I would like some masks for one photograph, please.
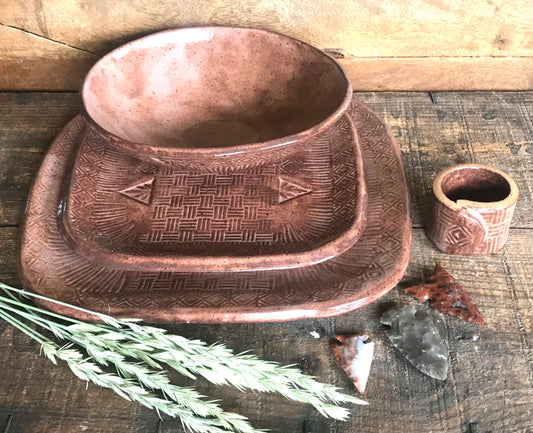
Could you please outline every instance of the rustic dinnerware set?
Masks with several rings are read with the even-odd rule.
[[[224,322],[277,321],[339,314],[364,306],[388,292],[403,276],[409,259],[411,232],[407,190],[398,146],[382,121],[370,110],[352,100],[352,89],[341,66],[325,54],[303,42],[261,30],[216,27],[169,30],[126,44],[101,59],[88,74],[82,87],[83,113],[68,124],[49,149],[30,194],[21,241],[20,270],[25,288],[60,300],[123,317],[132,316],[159,322]],[[435,182],[436,207],[429,236],[445,252],[489,253],[500,247],[505,240],[518,191],[513,181],[505,174],[489,168],[470,166],[442,173]],[[480,192],[487,198],[482,206],[473,197]],[[72,315],[54,303],[50,308]]]

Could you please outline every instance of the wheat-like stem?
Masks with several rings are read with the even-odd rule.
[[[0,282],[0,289],[2,289],[7,293],[16,293],[23,297],[31,297],[60,305],[69,308],[94,316],[102,321],[107,324],[120,329],[120,321],[108,315],[102,313],[96,312],[89,310],[51,298],[34,293],[12,287],[4,283]],[[64,320],[77,322],[80,323],[84,323],[73,319],[66,316],[61,316]],[[52,314],[56,316],[56,317],[61,315]]]
[[[123,356],[115,352],[103,350],[99,346],[72,338],[71,340],[77,343],[83,347],[91,357],[101,364],[106,365],[113,364],[121,376],[131,379],[135,379],[142,385],[147,388],[160,391],[171,400],[175,401],[182,406],[188,408],[197,415],[201,417],[215,419],[225,431],[232,431],[246,433],[259,433],[262,431],[254,429],[246,419],[246,418],[238,414],[226,412],[217,404],[213,401],[206,401],[202,400],[203,396],[196,392],[194,389],[177,386],[171,383],[166,371],[157,371],[151,370],[145,363],[134,363],[130,362]]]
[[[81,379],[90,381],[100,386],[111,388],[123,397],[143,403],[147,401],[154,403],[153,408],[172,416],[179,416],[184,424],[194,431],[202,432],[201,428],[206,425],[212,429],[204,431],[223,432],[258,433],[263,432],[252,427],[245,417],[231,412],[226,412],[215,402],[202,400],[203,396],[199,394],[193,389],[181,387],[171,384],[167,374],[163,370],[157,371],[150,370],[149,365],[142,363],[131,363],[122,354],[108,350],[102,350],[102,346],[94,344],[94,338],[85,338],[69,332],[69,327],[46,320],[33,314],[18,310],[5,304],[0,300],[0,312],[11,311],[54,333],[60,339],[67,340],[83,348],[94,362],[81,358],[81,353],[72,349],[67,350],[59,349],[57,345],[39,334],[39,341],[42,345],[44,354],[55,363],[54,357],[66,361],[73,372]],[[177,403],[177,406],[157,400],[157,396],[138,392],[139,385],[154,390],[160,391],[171,400]],[[104,373],[97,364],[105,366],[112,364],[116,369],[119,375]],[[36,332],[29,328],[22,330],[35,339]],[[10,322],[20,329],[22,322],[16,323],[11,318]],[[193,411],[193,416],[184,417],[189,411]],[[201,418],[210,418],[208,424]]]
[[[138,402],[145,406],[174,417],[179,417],[184,426],[188,429],[200,433],[226,433],[231,432],[260,433],[247,423],[239,424],[231,419],[223,418],[209,418],[210,413],[201,414],[203,407],[193,406],[197,402],[196,395],[189,399],[182,394],[174,401],[159,397],[142,387],[142,383],[139,383],[132,379],[136,376],[132,373],[132,378],[122,377],[116,374],[104,372],[100,366],[69,346],[61,347],[52,342],[45,342],[42,346],[43,353],[54,363],[56,358],[66,362],[69,367],[77,377],[103,387],[109,388],[124,398]],[[231,415],[219,410],[227,416]],[[130,366],[130,373],[134,366]],[[245,427],[238,430],[237,427]]]
[[[0,317],[38,341],[45,356],[56,365],[58,359],[66,362],[70,369],[78,378],[112,390],[125,399],[135,401],[173,417],[179,417],[184,426],[190,430],[200,433],[261,433],[265,431],[256,429],[241,415],[225,411],[215,402],[202,400],[203,396],[199,394],[193,389],[180,387],[172,384],[165,371],[152,371],[146,364],[128,362],[124,356],[111,351],[102,351],[101,348],[73,338],[67,338],[65,331],[59,325],[53,332],[57,335],[63,335],[69,340],[85,349],[89,357],[84,357],[82,353],[72,348],[72,343],[61,347],[19,320],[7,311],[14,311],[0,301]],[[114,365],[118,374],[103,371],[99,364],[105,366]],[[42,319],[32,320],[32,317],[22,312],[21,316],[41,326]],[[166,398],[162,398],[150,392],[146,388],[162,392]],[[55,326],[45,326],[50,331]]]
[[[367,404],[364,401],[341,393],[333,386],[321,383],[310,376],[305,375],[293,367],[283,367],[276,363],[264,361],[250,354],[235,354],[222,344],[210,345],[198,340],[190,340],[180,336],[166,334],[162,329],[128,323],[133,332],[123,333],[98,332],[92,325],[81,324],[68,327],[81,339],[91,338],[102,347],[130,355],[124,341],[116,341],[120,337],[138,342],[153,350],[144,353],[155,361],[164,363],[179,371],[185,369],[191,373],[200,375],[216,385],[232,385],[241,390],[250,389],[261,392],[276,392],[288,399],[313,405],[324,416],[342,420],[347,418],[349,413],[346,409],[326,403],[350,402],[360,404]]]
[[[236,354],[222,344],[209,345],[200,340],[191,340],[181,336],[168,334],[164,329],[138,324],[136,319],[118,319],[8,286],[0,282],[1,287],[10,297],[0,296],[0,316],[19,328],[41,343],[46,356],[55,362],[55,358],[64,360],[78,377],[112,389],[120,395],[167,414],[180,417],[185,426],[194,431],[219,433],[223,432],[258,433],[242,415],[224,412],[215,402],[202,400],[202,396],[192,389],[172,385],[162,365],[167,365],[184,375],[194,379],[199,375],[217,385],[232,385],[242,391],[249,389],[262,392],[276,392],[291,400],[311,404],[324,416],[342,420],[349,416],[348,409],[336,405],[342,402],[346,403],[367,404],[360,399],[341,393],[336,387],[316,381],[313,377],[305,375],[293,366],[282,366],[277,363],[264,361],[248,353]],[[106,324],[90,324],[21,302],[14,294],[21,296],[32,296],[96,316]],[[31,321],[53,333],[60,340],[64,340],[83,348],[90,357],[86,358],[70,346],[60,347],[13,317],[12,313]],[[113,365],[118,374],[104,372],[97,363],[106,366]],[[162,392],[164,399],[148,390]],[[132,358],[141,362],[131,362]]]
[[[303,374],[296,368],[289,366],[281,366],[277,363],[264,361],[251,354],[235,354],[223,344],[208,345],[200,340],[191,340],[178,335],[168,335],[164,329],[137,324],[137,319],[123,320],[117,319],[98,313],[114,327],[128,327],[132,332],[127,333],[123,328],[119,331],[107,329],[101,325],[95,325],[71,319],[73,332],[81,332],[85,338],[92,339],[94,343],[115,350],[123,349],[125,354],[157,366],[159,362],[165,363],[175,369],[181,374],[194,378],[194,374],[198,374],[215,384],[230,384],[241,390],[250,389],[262,392],[280,392],[280,386],[292,386],[310,392],[321,400],[341,403],[368,404],[361,399],[341,393],[334,386],[316,381],[313,377]],[[301,394],[295,393],[295,400],[300,401]],[[18,293],[33,294],[15,289]],[[54,300],[38,295],[42,299],[53,301]],[[43,312],[48,311],[32,307]]]

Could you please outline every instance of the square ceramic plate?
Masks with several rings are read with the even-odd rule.
[[[125,270],[162,272],[200,272],[266,270],[286,269],[311,265],[341,254],[353,246],[360,236],[366,216],[366,193],[360,148],[353,122],[346,114],[331,127],[301,145],[297,151],[256,167],[239,166],[234,169],[199,170],[188,167],[185,160],[182,168],[154,164],[103,143],[90,133],[82,134],[70,175],[65,177],[63,187],[66,192],[59,227],[70,246],[79,255],[95,263]]]
[[[136,317],[151,322],[199,322],[206,323],[272,321],[281,321],[312,317],[325,317],[352,311],[386,294],[403,276],[409,259],[411,232],[408,196],[399,149],[392,136],[378,116],[356,102],[349,113],[359,136],[368,199],[366,225],[357,242],[345,252],[316,264],[290,269],[237,272],[182,272],[125,270],[96,263],[79,255],[69,246],[60,232],[58,222],[58,210],[63,208],[61,185],[68,172],[68,165],[85,125],[79,116],[69,123],[53,143],[44,160],[31,192],[22,232],[20,255],[20,269],[24,287],[35,292],[86,308],[124,317]],[[49,308],[84,319],[94,318],[48,303]]]

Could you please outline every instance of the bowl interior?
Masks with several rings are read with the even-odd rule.
[[[101,128],[128,141],[162,147],[181,148],[200,148],[223,147],[274,140],[302,132],[324,121],[338,111],[349,91],[349,85],[342,70],[334,60],[318,50],[302,42],[280,35],[259,30],[216,27],[182,29],[163,32],[129,43],[108,54],[93,67],[87,76],[82,89],[82,97],[86,112]]]
[[[475,202],[482,202],[486,203],[502,201],[510,195],[511,187],[506,179],[500,174],[484,168],[470,168],[466,167],[451,172],[443,178],[441,185],[443,193],[451,200],[455,202],[459,200],[467,200]]]

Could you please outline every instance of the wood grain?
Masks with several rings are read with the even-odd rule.
[[[465,90],[528,90],[533,89],[533,57],[428,57],[406,58],[381,58],[355,58],[339,60],[346,70],[355,91],[363,91],[367,90],[384,91],[427,90],[436,91]]]
[[[0,93],[0,162],[0,225],[16,225],[20,223],[31,183],[39,167],[43,155],[53,139],[67,122],[79,112],[79,98],[77,94],[60,94]]]
[[[0,267],[1,277],[0,281],[10,284],[20,285],[17,268],[17,253],[19,234],[19,227],[0,227],[0,242],[2,253],[0,256]]]
[[[257,27],[280,32],[305,41],[318,47],[339,49],[345,57],[502,56],[533,56],[533,23],[530,18],[533,13],[533,5],[527,0],[476,1],[452,0],[445,2],[438,0],[409,0],[402,2],[383,2],[376,0],[329,0],[318,3],[310,0],[286,1],[245,0],[238,2],[227,0],[184,0],[178,3],[168,0],[148,4],[142,0],[124,1],[105,0],[72,2],[67,0],[51,1],[32,0],[23,2],[8,2],[1,8],[0,21],[3,25],[16,27],[68,45],[101,54],[134,37],[162,29],[198,25],[217,25]]]
[[[458,93],[433,93],[434,104],[429,93],[355,93],[354,97],[367,105],[379,114],[390,128],[398,141],[404,158],[405,170],[411,193],[414,226],[424,226],[431,199],[432,182],[438,172],[452,165],[472,162],[496,167],[511,175],[518,184],[520,195],[513,221],[513,227],[533,228],[533,216],[531,211],[533,168],[533,92],[501,92],[497,93],[462,92]]]
[[[29,90],[39,89],[60,90],[78,90],[82,80],[86,73],[99,56],[69,46],[64,44],[51,41],[47,38],[31,34],[21,30],[0,25],[0,90],[18,89]]]
[[[309,0],[289,1],[244,0],[239,2],[227,0],[185,0],[178,3],[168,0],[147,4],[142,1],[52,1],[32,0],[23,2],[5,2],[0,9],[0,90],[77,90],[84,74],[96,58],[127,41],[164,29],[203,25],[223,25],[261,28],[282,33],[305,41],[340,57],[357,89],[376,90],[531,89],[533,80],[533,7],[528,0],[469,1],[411,0],[400,2],[381,2],[377,0],[332,0],[317,2]]]
[[[216,388],[202,381],[197,384],[201,393],[222,399],[224,408],[246,414],[256,427],[270,429],[275,433],[332,432],[396,433],[402,431],[426,433],[470,432],[469,422],[477,418],[481,432],[532,432],[533,380],[533,293],[533,229],[530,208],[531,201],[533,137],[530,114],[533,110],[533,93],[434,93],[434,105],[428,93],[359,93],[354,96],[370,106],[385,119],[400,143],[411,192],[415,225],[410,265],[401,284],[384,298],[360,310],[334,318],[271,324],[258,324],[174,326],[170,331],[210,342],[223,341],[236,351],[250,350],[261,357],[285,363],[295,363],[305,372],[342,387],[345,392],[356,393],[349,381],[335,365],[328,343],[334,334],[364,330],[372,334],[377,344],[365,398],[371,405],[351,408],[352,416],[345,424],[321,418],[312,408],[288,402],[277,396],[236,392],[227,388]],[[65,433],[84,431],[114,433],[182,432],[179,420],[161,420],[156,413],[124,400],[109,391],[85,384],[74,377],[65,365],[54,366],[40,355],[38,346],[0,320],[0,431],[10,418],[10,432]],[[468,160],[493,165],[515,176],[522,194],[509,241],[498,253],[488,256],[451,256],[438,252],[427,239],[421,224],[431,180],[442,167]],[[0,226],[0,281],[19,284],[15,270],[18,223],[29,184],[36,171],[43,152],[64,123],[78,111],[77,94],[36,94],[0,93],[0,186]],[[450,351],[451,372],[446,381],[439,382],[420,374],[387,343],[386,331],[379,323],[379,315],[394,303],[420,304],[413,298],[402,293],[401,288],[430,276],[435,262],[441,263],[465,288],[475,301],[487,323],[484,327],[433,311]],[[5,200],[6,184],[12,199]],[[321,336],[317,339],[311,335],[312,330]]]

